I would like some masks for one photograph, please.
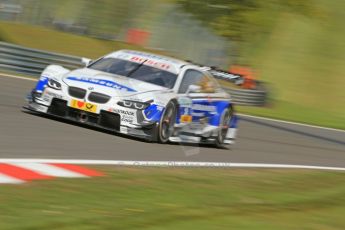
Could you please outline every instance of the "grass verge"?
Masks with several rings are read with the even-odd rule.
[[[345,130],[345,126],[344,117],[339,114],[335,113],[328,112],[318,108],[303,106],[299,104],[286,101],[271,101],[270,104],[265,107],[236,106],[236,110],[240,113],[246,114],[275,119],[279,119],[287,121],[302,123],[319,126]]]
[[[1,186],[0,193],[0,229],[131,229],[291,229],[343,229],[345,222],[343,215],[345,211],[345,178],[343,173],[297,170],[200,169],[158,168],[98,167],[108,175],[102,178],[84,179],[58,179],[51,181],[40,181],[17,186]]]
[[[32,48],[41,49],[49,51],[91,58],[97,58],[116,50],[124,49],[147,50],[142,47],[128,44],[123,42],[103,40],[62,32],[38,26],[4,22],[0,22],[0,39],[5,41]]]
[[[345,125],[345,92],[343,88],[345,81],[344,75],[345,67],[345,46],[344,42],[345,28],[342,23],[345,19],[344,9],[345,2],[341,0],[313,0],[314,15],[309,17],[294,14],[294,12],[286,12],[274,17],[270,14],[266,15],[268,21],[274,20],[275,26],[272,32],[267,34],[265,38],[259,36],[256,42],[249,43],[247,56],[258,72],[261,80],[270,83],[271,96],[274,100],[271,108],[243,108],[243,112],[278,118],[343,129]]]

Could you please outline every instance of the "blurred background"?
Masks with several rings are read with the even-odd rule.
[[[227,70],[240,67],[252,78],[265,82],[269,89],[269,103],[264,107],[239,107],[241,112],[345,129],[345,75],[345,1],[341,0],[267,0],[263,1],[253,0],[120,0],[0,0],[0,40],[29,47],[69,54],[94,58],[120,48],[142,49],[165,54],[211,66],[217,66]]]

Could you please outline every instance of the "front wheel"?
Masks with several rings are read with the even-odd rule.
[[[232,107],[230,107],[226,109],[225,108],[221,115],[221,117],[219,125],[218,134],[216,139],[215,146],[218,148],[225,148],[224,142],[226,138],[227,133],[229,128],[229,124],[231,119],[233,115],[233,111]]]
[[[177,110],[177,105],[174,101],[170,101],[167,105],[161,118],[158,128],[158,135],[157,135],[159,144],[160,143],[166,143],[168,142],[170,137],[173,135],[175,122],[176,122]]]

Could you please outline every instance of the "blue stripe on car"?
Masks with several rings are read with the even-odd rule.
[[[239,119],[237,115],[236,115],[232,116],[232,117],[230,121],[229,128],[237,128],[238,121]]]
[[[220,122],[222,112],[229,106],[229,102],[227,101],[210,101],[207,99],[203,100],[193,100],[192,110],[193,120],[193,121],[197,121],[202,117],[208,117],[209,119],[209,124],[214,126],[218,126]],[[201,115],[204,114],[203,116],[194,116],[197,115]]]
[[[36,85],[35,90],[36,92],[41,93],[42,93],[48,82],[48,78],[43,76],[42,75]]]
[[[221,117],[221,115],[225,109],[227,109],[231,104],[227,101],[209,101],[207,99],[201,100],[193,101],[192,107],[194,107],[194,109],[187,108],[182,105],[179,106],[179,110],[176,119],[176,123],[179,124],[181,115],[193,115],[193,122],[198,122],[200,118],[205,117],[209,117],[209,125],[215,126],[219,126]],[[153,104],[144,110],[144,113],[147,118],[152,121],[159,121],[161,118],[163,110],[163,107]],[[238,120],[239,120],[238,116],[234,115],[229,122],[229,128],[237,128]]]
[[[107,87],[119,90],[125,90],[131,92],[137,92],[133,89],[128,87],[117,83],[113,81],[106,80],[100,79],[91,78],[83,77],[74,77],[71,76],[66,78],[73,81],[77,81],[87,83],[104,86]]]
[[[147,108],[144,111],[144,115],[145,113],[146,118],[152,121],[159,121],[161,118],[162,113],[164,108],[161,106],[155,105],[157,104],[153,104],[151,105]]]

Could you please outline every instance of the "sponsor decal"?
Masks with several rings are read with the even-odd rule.
[[[192,107],[193,110],[196,110],[210,112],[216,112],[217,110],[216,106],[205,105],[199,104],[193,104]]]
[[[91,103],[89,103],[72,99],[71,102],[71,107],[74,108],[85,111],[89,112],[96,113],[97,109],[97,106]]]
[[[130,58],[130,62],[131,61],[139,63],[144,63],[142,62],[146,61],[146,59],[141,57],[134,56]]]
[[[180,97],[179,99],[178,97],[178,102],[180,106],[187,107],[191,107],[192,105],[192,99],[191,99],[187,97]]]
[[[192,116],[190,115],[183,115],[180,117],[180,121],[183,123],[188,123],[192,122]]]
[[[168,70],[170,69],[170,65],[166,63],[149,59],[142,57],[137,56],[133,56],[130,60],[130,61],[138,63],[144,63],[142,64],[158,68],[164,70]]]
[[[132,117],[122,116],[121,117],[121,122],[132,123],[133,123],[133,118]]]
[[[192,112],[192,116],[198,117],[202,117],[205,116],[205,113],[201,112]]]
[[[112,112],[119,114],[120,114],[121,118],[121,122],[132,123],[133,123],[135,114],[133,111],[124,110],[120,109],[112,109]]]
[[[91,109],[95,106],[94,105],[90,103],[86,103],[85,106],[87,110],[93,110]]]
[[[123,52],[125,52],[125,53],[137,56],[139,58],[143,58],[144,60],[148,59],[152,59],[164,61],[169,62],[176,64],[178,64],[178,62],[176,60],[168,58],[163,56],[159,56],[154,54],[145,53],[137,51],[132,51],[128,50]]]
[[[192,105],[192,101],[190,98],[186,97],[180,97],[179,99],[178,97],[179,109],[179,119],[177,119],[176,123],[188,123],[192,122],[192,117],[191,115],[192,111],[191,109]]]
[[[133,89],[128,87],[117,83],[113,81],[108,80],[91,78],[85,77],[74,77],[70,76],[72,77],[67,77],[68,80],[83,82],[92,84],[99,85],[106,87],[112,88],[118,90],[132,92],[137,92]]]
[[[114,109],[113,112],[116,113],[120,114],[121,115],[133,116],[136,114],[132,111],[130,111],[118,109]]]

